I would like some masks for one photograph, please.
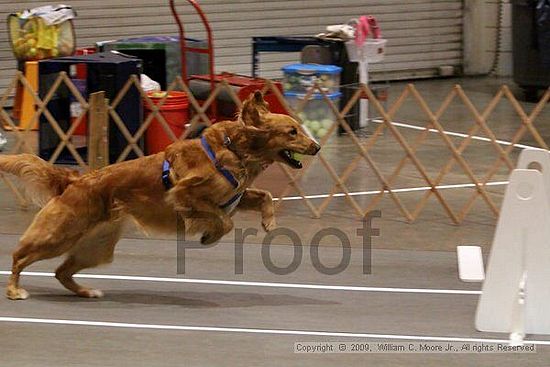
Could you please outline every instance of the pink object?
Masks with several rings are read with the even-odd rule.
[[[381,31],[376,19],[374,16],[368,16],[367,18],[367,22],[369,26],[369,29],[372,33],[374,38],[376,39],[380,39],[381,37]]]
[[[369,24],[366,16],[361,16],[358,21],[355,32],[355,42],[358,47],[362,46],[368,37],[369,31]]]

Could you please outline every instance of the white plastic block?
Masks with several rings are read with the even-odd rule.
[[[463,282],[482,282],[485,278],[484,266],[481,248],[480,246],[457,246],[457,254],[459,277]]]

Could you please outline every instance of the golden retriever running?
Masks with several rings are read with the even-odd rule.
[[[282,162],[294,168],[301,168],[301,163],[293,157],[294,153],[313,155],[319,151],[319,145],[304,132],[299,124],[289,116],[270,113],[261,93],[257,92],[244,103],[238,121],[217,123],[205,130],[201,139],[179,141],[169,146],[165,152],[113,165],[82,175],[74,171],[55,167],[35,156],[26,154],[0,156],[0,170],[18,176],[36,203],[43,206],[21,238],[18,247],[13,253],[12,273],[8,282],[6,296],[12,300],[25,299],[30,295],[19,284],[20,272],[34,262],[67,254],[67,258],[56,270],[56,277],[63,286],[82,297],[102,297],[102,291],[84,287],[74,282],[73,275],[79,271],[112,261],[115,246],[120,238],[125,219],[132,217],[145,228],[167,232],[175,232],[178,216],[184,221],[186,234],[202,233],[201,243],[214,243],[233,228],[231,216],[235,209],[255,210],[261,213],[263,227],[267,231],[273,229],[275,224],[271,194],[266,191],[249,188],[254,179],[269,165],[275,161]]]

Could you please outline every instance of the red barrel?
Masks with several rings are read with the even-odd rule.
[[[189,119],[189,103],[186,93],[177,91],[171,91],[165,102],[160,108],[160,113],[165,119],[173,133],[178,138],[182,135],[185,129],[185,125]],[[146,132],[145,138],[146,144],[146,150],[147,154],[154,154],[162,151],[173,142],[168,135],[159,121],[154,117]],[[152,91],[147,93],[156,106],[164,96],[164,92]],[[145,114],[144,112],[144,120],[152,112],[149,106],[144,100]]]

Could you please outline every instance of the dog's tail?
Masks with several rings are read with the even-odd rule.
[[[18,155],[0,155],[0,172],[4,172],[12,174],[18,177],[23,183],[27,194],[35,204],[42,207],[52,198],[59,195],[74,181],[78,178],[79,173],[73,170],[57,167],[32,154],[22,154]]]

